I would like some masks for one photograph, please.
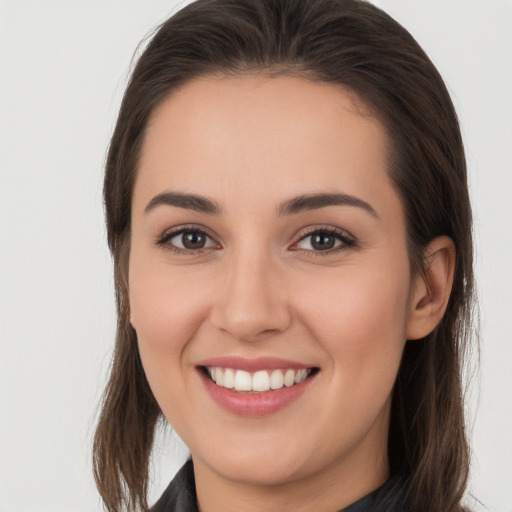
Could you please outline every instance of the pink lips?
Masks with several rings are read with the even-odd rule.
[[[231,413],[242,416],[262,416],[274,413],[282,409],[301,396],[314,379],[314,374],[298,384],[292,386],[260,393],[248,392],[240,392],[220,386],[207,377],[202,367],[218,367],[244,370],[251,373],[261,370],[312,368],[311,367],[297,362],[271,357],[265,357],[254,359],[247,359],[235,356],[225,356],[202,361],[198,366],[198,372],[210,396],[220,407]]]

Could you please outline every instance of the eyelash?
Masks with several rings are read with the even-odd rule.
[[[295,251],[300,250],[314,256],[326,256],[338,253],[357,246],[356,240],[342,229],[330,227],[325,227],[315,228],[303,234],[299,240],[293,245],[296,245],[311,236],[320,234],[334,237],[342,243],[339,246],[331,249],[322,251],[318,250],[298,249],[291,249]],[[164,233],[161,237],[156,240],[156,245],[175,254],[186,256],[194,254],[201,254],[210,248],[188,249],[184,249],[174,246],[168,242],[175,237],[187,233],[193,233],[201,235],[213,240],[213,238],[201,227],[192,225]]]
[[[305,233],[301,237],[294,245],[296,245],[311,236],[320,234],[323,235],[331,236],[342,242],[340,245],[331,249],[322,251],[318,250],[294,249],[292,250],[301,250],[315,257],[319,256],[323,257],[339,253],[348,249],[356,247],[356,240],[345,231],[334,227],[327,226],[323,227],[316,227]]]
[[[171,239],[181,234],[190,233],[199,234],[213,240],[213,239],[202,227],[192,225],[184,227],[164,233],[160,238],[156,240],[156,245],[176,254],[186,256],[194,254],[203,254],[207,248],[202,248],[194,250],[192,249],[183,249],[175,246],[169,243]]]

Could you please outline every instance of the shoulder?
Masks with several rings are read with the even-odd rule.
[[[196,501],[196,496],[194,478],[193,465],[190,458],[182,467],[175,476],[156,504],[148,512],[198,512]]]
[[[393,477],[381,486],[356,502],[340,511],[341,512],[407,512],[404,505],[403,494],[403,480],[398,477]]]

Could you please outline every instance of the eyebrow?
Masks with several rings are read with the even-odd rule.
[[[281,216],[300,213],[305,211],[317,209],[330,206],[349,206],[361,208],[369,213],[374,217],[378,219],[379,217],[376,211],[370,204],[363,200],[354,196],[341,193],[321,193],[317,194],[306,194],[291,199],[281,204],[277,209],[277,215]]]
[[[375,218],[379,218],[378,214],[370,204],[363,200],[354,196],[340,193],[320,193],[316,194],[306,194],[295,197],[280,204],[276,209],[276,213],[279,217],[296,214],[303,212],[330,206],[349,206],[361,208],[369,213]],[[151,199],[145,209],[145,214],[159,206],[166,205],[195,211],[201,213],[218,216],[224,212],[215,201],[199,195],[173,192],[166,192],[157,195]]]
[[[171,192],[167,192],[159,194],[151,199],[145,209],[145,213],[147,213],[159,206],[164,205],[172,206],[192,210],[201,213],[213,215],[220,215],[222,210],[217,203],[205,197],[196,195]]]

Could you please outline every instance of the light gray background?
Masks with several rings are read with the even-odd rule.
[[[110,357],[114,332],[114,312],[110,258],[105,243],[101,194],[102,165],[134,49],[147,32],[186,2],[148,0],[0,0],[0,475],[0,512],[93,512],[102,510],[91,478],[90,447],[96,409]],[[445,78],[459,112],[467,151],[476,224],[477,268],[482,315],[482,352],[480,374],[471,393],[468,421],[472,428],[474,459],[470,489],[487,507],[473,503],[474,510],[512,512],[512,336],[509,322],[512,317],[512,219],[510,195],[512,188],[512,0],[381,0],[376,2],[407,27],[423,46]],[[173,454],[173,437],[158,439],[166,454],[158,462],[152,496],[157,496],[185,455],[183,447]]]

